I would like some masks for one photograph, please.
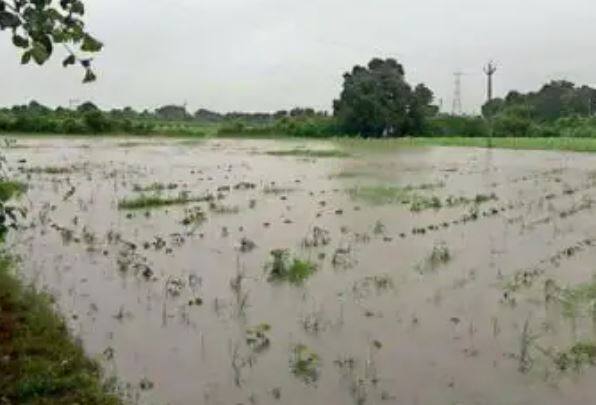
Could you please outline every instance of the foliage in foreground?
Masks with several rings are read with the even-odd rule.
[[[0,31],[11,31],[12,45],[22,50],[21,63],[26,64],[32,61],[39,65],[43,64],[53,55],[55,46],[63,44],[68,55],[62,62],[64,67],[71,65],[80,64],[85,70],[84,83],[93,81],[97,78],[91,68],[92,59],[88,56],[82,57],[74,52],[73,48],[88,55],[102,50],[103,44],[87,32],[82,18],[85,13],[85,6],[82,0],[63,0],[54,2],[49,0],[0,0]]]
[[[107,388],[100,383],[101,377],[98,365],[86,357],[82,349],[73,342],[62,319],[51,310],[52,303],[49,297],[22,286],[11,272],[11,260],[4,255],[0,259],[0,360],[0,403],[65,404],[116,404],[121,403],[115,395],[108,394]]]

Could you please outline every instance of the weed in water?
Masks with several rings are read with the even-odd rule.
[[[178,186],[178,185],[174,183],[169,183],[167,184],[157,182],[144,186],[138,185],[138,184],[133,186],[133,191],[138,192],[160,192],[166,190],[173,190],[179,187]]]
[[[448,263],[452,258],[449,248],[443,243],[433,247],[433,249],[429,258],[429,263],[434,267],[444,264]]]
[[[203,211],[202,208],[197,206],[189,209],[185,210],[185,216],[181,222],[185,226],[193,225],[197,226],[203,223],[206,219],[206,215]]]
[[[596,280],[576,286],[573,288],[569,288],[563,289],[560,293],[560,299],[563,306],[563,312],[566,316],[573,317],[582,315],[588,313],[594,313],[596,306]]]
[[[269,194],[276,195],[287,194],[296,191],[296,189],[295,188],[278,186],[274,184],[265,185],[263,189],[263,193],[265,194]]]
[[[378,295],[390,290],[394,289],[394,284],[393,280],[390,276],[386,274],[381,275],[369,276],[355,282],[352,288],[352,292],[356,298],[363,299],[368,297],[375,293]]]
[[[379,220],[378,219],[374,226],[373,233],[376,235],[380,235],[385,233],[385,225]]]
[[[209,205],[209,210],[215,214],[225,215],[230,214],[236,214],[240,211],[239,207],[235,206],[228,206],[218,203],[214,201],[211,201]]]
[[[246,332],[246,342],[248,346],[252,348],[256,352],[260,352],[268,348],[270,344],[270,340],[266,333],[270,331],[271,327],[268,323],[262,323],[261,324],[247,329]]]
[[[305,345],[301,344],[297,344],[293,349],[290,358],[290,369],[293,375],[302,381],[307,384],[315,384],[319,377],[320,360],[319,356]]]
[[[27,185],[23,183],[14,181],[0,181],[0,201],[4,202],[12,198],[17,197],[24,193],[27,189]]]
[[[435,196],[427,197],[426,196],[414,195],[409,209],[413,212],[420,212],[424,210],[431,209],[437,210],[442,208],[443,204],[439,198]]]
[[[302,246],[306,248],[327,246],[331,242],[330,232],[327,230],[317,226],[314,226],[311,233],[306,237],[302,240]]]
[[[389,186],[363,186],[365,187],[360,187],[348,189],[347,192],[352,199],[361,200],[374,205],[382,205],[398,203],[405,203],[410,202],[410,191],[401,187]]]
[[[270,252],[273,259],[267,266],[269,274],[269,281],[287,281],[294,284],[299,284],[303,282],[316,271],[316,265],[310,262],[294,258],[291,258],[289,252],[284,249],[277,249]]]
[[[421,273],[437,270],[436,269],[441,266],[444,265],[452,260],[452,256],[450,251],[444,242],[434,246],[430,255],[426,258],[422,264],[416,266],[417,271]]]
[[[48,174],[52,175],[67,174],[74,172],[76,169],[74,166],[70,167],[50,166],[45,167],[39,167],[25,168],[21,168],[21,171],[28,174]]]
[[[565,351],[556,354],[553,359],[557,368],[561,371],[565,371],[572,367],[578,370],[584,365],[588,365],[592,366],[596,365],[596,344],[592,342],[581,342],[574,345],[569,349]]]
[[[157,195],[147,196],[149,195],[142,195],[138,197],[129,199],[121,199],[118,204],[118,209],[123,210],[128,210],[145,209],[176,205],[183,205],[195,202],[213,201],[213,195],[208,195],[200,197],[190,197],[184,193],[172,198],[165,197],[161,197]]]
[[[248,253],[256,248],[256,243],[253,241],[245,237],[243,237],[240,242],[239,246],[239,250],[244,253]]]

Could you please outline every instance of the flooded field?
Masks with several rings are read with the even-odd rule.
[[[593,278],[596,259],[596,156],[588,154],[448,148],[341,147],[330,142],[212,140],[197,142],[174,140],[131,141],[127,139],[30,139],[20,140],[6,151],[11,176],[26,182],[30,189],[21,202],[29,211],[21,231],[13,235],[12,250],[21,256],[23,277],[52,293],[61,312],[89,354],[98,358],[132,402],[152,404],[380,404],[596,404],[596,283]]]

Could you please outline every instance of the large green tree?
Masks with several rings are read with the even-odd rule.
[[[334,101],[334,114],[345,132],[360,134],[364,136],[401,136],[409,134],[414,135],[423,132],[426,118],[436,112],[436,108],[432,107],[433,94],[431,90],[423,84],[419,84],[413,89],[406,80],[403,66],[394,59],[372,59],[367,67],[355,66],[352,71],[344,74],[343,89],[339,99]]]
[[[0,30],[10,32],[13,45],[22,49],[21,63],[27,64],[32,61],[40,65],[44,64],[53,54],[56,45],[63,45],[66,55],[62,62],[64,66],[79,64],[85,69],[84,82],[95,81],[96,77],[91,67],[91,60],[90,54],[100,51],[103,45],[85,30],[85,25],[82,19],[85,13],[84,3],[80,0],[0,0]]]

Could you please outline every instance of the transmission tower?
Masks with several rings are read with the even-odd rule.
[[[454,73],[455,83],[452,111],[452,115],[462,115],[462,101],[461,82],[461,78],[464,72],[458,71]]]
[[[488,62],[488,63],[484,68],[484,72],[487,76],[487,101],[489,101],[490,102],[493,98],[493,76],[496,72],[497,70],[497,66],[492,60]]]

